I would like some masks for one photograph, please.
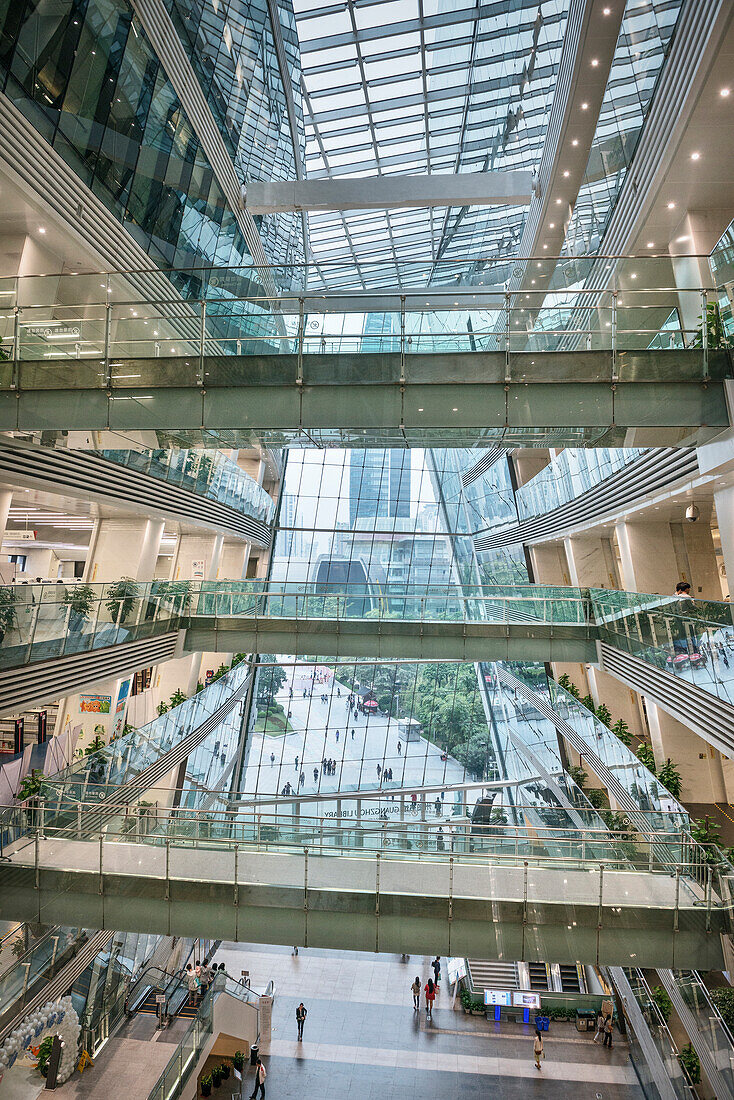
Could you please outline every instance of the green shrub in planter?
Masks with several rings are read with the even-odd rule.
[[[694,1085],[700,1083],[701,1077],[701,1069],[698,1057],[690,1043],[679,1052],[678,1057],[680,1063],[687,1075],[690,1081]]]
[[[241,1072],[244,1066],[245,1060],[245,1052],[239,1050],[234,1053],[233,1058],[233,1063],[235,1068],[240,1072]]]
[[[465,1012],[469,1012],[470,1010],[472,999],[469,989],[463,988],[460,991],[460,1002]]]
[[[211,1075],[212,1083],[214,1088],[218,1088],[221,1083],[221,1066],[217,1066],[213,1068]]]
[[[207,1097],[211,1096],[212,1088],[212,1075],[207,1075],[201,1079],[201,1088],[202,1096]]]
[[[222,1081],[230,1078],[231,1066],[227,1063],[223,1063],[219,1068]]]
[[[48,1073],[48,1065],[53,1045],[54,1035],[49,1035],[40,1043],[37,1067],[42,1076],[46,1077]]]

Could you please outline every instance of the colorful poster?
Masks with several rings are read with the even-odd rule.
[[[90,713],[109,714],[111,707],[111,696],[107,695],[80,695],[80,713]]]

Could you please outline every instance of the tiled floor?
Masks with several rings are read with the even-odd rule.
[[[609,1051],[593,1044],[591,1035],[580,1035],[571,1024],[554,1024],[546,1040],[546,1059],[540,1072],[535,1068],[532,1051],[533,1028],[507,1024],[498,1025],[452,1010],[450,992],[443,987],[431,1022],[423,1011],[413,1012],[410,984],[417,974],[425,984],[431,959],[413,956],[403,963],[399,957],[301,949],[296,958],[288,948],[226,944],[216,956],[235,977],[246,968],[256,989],[272,978],[276,986],[271,1043],[263,1045],[262,1054],[268,1073],[266,1085],[268,1100],[298,1100],[353,1096],[362,1100],[413,1100],[449,1100],[477,1096],[526,1100],[529,1090],[541,1100],[568,1100],[568,1083],[574,1083],[576,1095],[596,1100],[641,1100],[642,1093],[623,1041]],[[308,1010],[303,1042],[298,1043],[294,1011],[302,998]],[[251,1072],[246,1079],[243,1095],[248,1096],[252,1086]]]

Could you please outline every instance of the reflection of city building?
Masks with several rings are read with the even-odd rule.
[[[350,451],[349,503],[351,527],[358,518],[406,518],[410,516],[411,454],[409,450],[396,449],[382,450],[378,449],[356,450]]]
[[[280,524],[283,540],[283,556],[292,559],[300,559],[304,557],[304,536],[302,531],[296,527],[297,503],[298,497],[292,493],[284,493],[282,497],[280,515]]]

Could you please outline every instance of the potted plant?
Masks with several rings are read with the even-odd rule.
[[[228,1080],[230,1076],[231,1070],[229,1063],[223,1062],[220,1067],[220,1074],[222,1080]]]
[[[460,992],[460,1001],[465,1015],[470,1013],[472,999],[469,990],[463,987]]]
[[[70,606],[69,623],[69,630],[76,633],[81,632],[88,617],[95,599],[94,589],[89,584],[81,584],[74,587],[64,595],[64,602]]]
[[[40,1044],[39,1049],[37,1067],[41,1075],[45,1078],[48,1073],[48,1065],[53,1045],[54,1035],[49,1035]]]
[[[108,587],[106,607],[112,622],[118,625],[124,624],[134,606],[134,602],[140,593],[139,587],[132,578],[124,577]]]
[[[236,1070],[241,1073],[244,1067],[245,1059],[245,1053],[240,1050],[236,1050],[233,1056],[233,1064]]]
[[[213,1080],[211,1075],[207,1075],[201,1078],[201,1092],[203,1097],[207,1097],[211,1096]]]
[[[186,701],[187,697],[180,688],[175,690],[170,699],[169,709],[173,709]]]
[[[221,1083],[221,1066],[217,1066],[212,1069],[211,1075],[212,1083],[214,1088],[218,1088]]]
[[[16,594],[12,588],[4,587],[0,589],[0,644],[4,639],[6,632],[12,629],[15,623],[15,608]]]

